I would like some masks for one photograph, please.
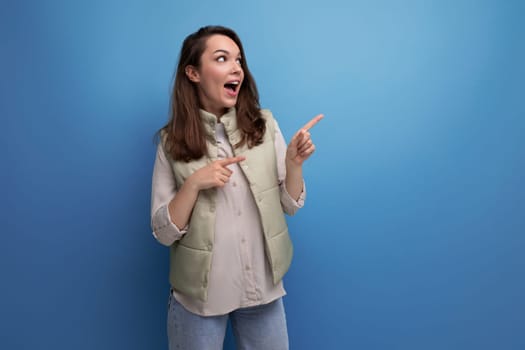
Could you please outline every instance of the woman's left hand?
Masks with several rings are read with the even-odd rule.
[[[300,129],[296,133],[293,137],[289,144],[287,148],[286,159],[287,166],[301,167],[305,160],[309,158],[315,150],[315,145],[313,144],[309,130],[323,118],[323,114],[319,114],[311,120]]]

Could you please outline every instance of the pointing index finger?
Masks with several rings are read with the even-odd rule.
[[[240,162],[246,159],[245,158],[244,156],[235,156],[237,157],[232,157],[226,158],[219,160],[219,164],[222,166],[225,166]]]
[[[303,130],[307,131],[319,122],[324,116],[323,114],[319,114],[313,118],[307,123],[302,127],[302,131]]]

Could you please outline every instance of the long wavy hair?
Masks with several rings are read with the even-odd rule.
[[[250,148],[259,145],[262,141],[266,128],[265,122],[260,113],[259,97],[255,81],[248,68],[246,58],[242,44],[237,34],[231,29],[220,26],[206,26],[191,34],[184,41],[180,53],[171,96],[170,107],[170,115],[168,123],[159,130],[165,150],[174,160],[187,162],[198,159],[208,154],[205,130],[198,110],[202,107],[198,97],[198,86],[188,78],[185,72],[185,68],[190,65],[199,69],[201,65],[201,57],[206,48],[207,39],[211,36],[216,34],[225,35],[234,41],[239,48],[242,59],[242,68],[244,72],[244,79],[239,92],[236,104],[236,112],[237,124],[242,136],[240,142],[233,147],[239,147],[245,144]]]

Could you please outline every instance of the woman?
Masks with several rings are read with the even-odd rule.
[[[171,289],[168,314],[168,337],[170,349],[222,349],[227,322],[230,317],[238,349],[288,349],[288,338],[282,298],[285,294],[281,280],[291,263],[292,247],[283,213],[293,215],[303,204],[305,194],[302,172],[303,162],[316,150],[307,131],[323,117],[318,115],[297,132],[287,147],[276,122],[269,111],[260,109],[257,88],[248,68],[240,39],[231,29],[209,25],[186,37],[181,50],[172,95],[170,120],[160,131],[161,141],[158,147],[152,182],[152,226],[156,240],[170,248],[170,277]]]

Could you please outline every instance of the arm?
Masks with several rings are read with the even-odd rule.
[[[160,243],[168,246],[183,236],[186,232],[186,227],[188,223],[200,190],[216,187],[223,187],[233,173],[227,166],[244,160],[243,156],[222,159],[213,162],[196,171],[188,177],[177,193],[175,190],[175,183],[173,171],[161,145],[158,147],[153,176],[152,187],[152,209],[151,211],[152,219],[151,223],[154,235]]]
[[[304,162],[312,155],[315,150],[315,145],[313,144],[309,130],[324,117],[320,114],[315,117],[300,129],[293,137],[287,148],[286,157],[286,187],[292,198],[298,198],[301,193],[303,185],[302,166]]]
[[[287,180],[294,178],[287,172],[286,163],[286,152],[287,146],[276,120],[274,118],[275,126],[275,134],[274,141],[277,163],[278,177],[280,188],[280,200],[284,212],[289,215],[294,215],[297,211],[299,209],[303,207],[306,196],[306,191],[304,182],[302,176],[298,179],[294,179],[300,184],[300,190],[298,195],[293,197],[289,194]]]
[[[285,182],[287,191],[292,198],[297,201],[299,197],[303,191],[303,185],[302,166],[298,166],[290,165],[289,162],[286,162],[286,177]]]
[[[198,196],[199,191],[215,187],[222,187],[227,183],[232,172],[227,166],[231,164],[239,162],[246,158],[242,156],[226,158],[215,161],[196,171],[186,179],[176,196],[171,200],[168,206],[171,219],[172,222],[179,227],[186,226],[189,220],[192,211]]]
[[[168,160],[161,145],[159,143],[157,150],[152,180],[151,211],[151,227],[155,238],[163,245],[169,246],[182,237],[186,232],[185,225],[175,225],[170,217],[169,204],[174,198],[178,197],[173,172]]]
[[[182,186],[176,196],[172,198],[168,205],[168,209],[169,213],[172,223],[179,227],[183,227],[187,226],[192,211],[198,196],[199,190],[195,185],[191,183],[188,179]]]

